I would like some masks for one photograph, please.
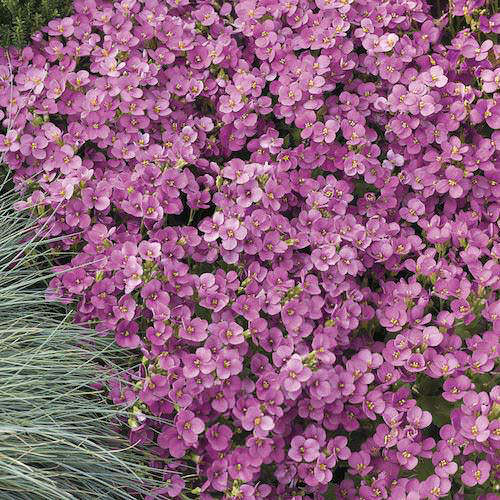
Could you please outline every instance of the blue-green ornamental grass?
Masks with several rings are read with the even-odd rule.
[[[160,470],[150,466],[150,458],[147,453],[131,446],[129,441],[120,435],[120,424],[128,418],[125,408],[119,409],[110,402],[101,388],[112,373],[120,372],[129,359],[119,354],[111,339],[105,338],[71,323],[63,306],[45,302],[46,279],[51,278],[46,266],[50,252],[43,241],[33,239],[33,220],[12,208],[18,196],[9,189],[9,180],[4,178],[0,198],[0,498],[4,500],[65,499],[126,499],[144,497],[148,491],[163,484]]]

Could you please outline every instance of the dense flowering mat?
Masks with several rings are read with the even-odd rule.
[[[165,470],[165,488],[156,489],[150,497],[307,499],[497,499],[500,432],[500,387],[496,383],[500,325],[500,164],[499,46],[495,44],[500,25],[496,2],[454,0],[449,13],[435,19],[429,5],[419,0],[249,0],[228,3],[144,0],[103,1],[77,0],[73,17],[51,21],[28,48],[0,55],[0,106],[3,129],[0,146],[26,201],[18,205],[40,214],[46,236],[65,236],[53,249],[58,277],[53,280],[47,298],[75,304],[75,322],[93,326],[143,362],[109,387],[111,400],[130,407],[129,439],[172,461]]]

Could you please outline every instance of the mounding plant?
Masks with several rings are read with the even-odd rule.
[[[500,394],[498,360],[500,329],[500,70],[498,66],[500,21],[496,0],[453,0],[432,6],[424,0],[249,0],[222,3],[184,0],[74,0],[74,15],[48,23],[22,51],[11,49],[0,54],[0,146],[22,199],[15,207],[38,215],[37,231],[49,240],[54,273],[45,296],[70,307],[73,321],[112,338],[134,360],[105,383],[111,400],[124,408],[129,439],[156,455],[165,481],[153,494],[164,498],[237,499],[348,499],[435,500],[439,498],[491,500],[499,488]]]

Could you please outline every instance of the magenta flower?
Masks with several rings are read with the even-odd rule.
[[[182,325],[179,329],[179,334],[181,338],[195,342],[200,342],[204,340],[208,337],[207,326],[208,328],[208,323],[206,320],[199,318],[194,318],[188,321],[183,321]]]
[[[403,366],[410,372],[420,372],[426,370],[426,363],[425,359],[423,355],[418,353],[412,353]]]
[[[253,431],[254,435],[259,438],[265,438],[274,427],[274,423],[272,418],[268,415],[264,415],[258,407],[254,406],[248,409],[242,419],[242,423],[241,424],[244,429],[248,431]]]
[[[82,200],[88,208],[95,208],[98,210],[105,210],[110,204],[111,188],[108,184],[104,182],[100,182],[95,189],[90,188],[86,188],[82,190]]]
[[[287,302],[281,310],[281,316],[283,323],[288,330],[293,330],[299,328],[303,322],[303,317],[307,314],[308,308],[305,302],[301,302],[297,300],[291,300]]]
[[[23,155],[27,156],[31,155],[35,158],[42,160],[46,157],[46,153],[45,148],[47,147],[48,143],[47,139],[43,136],[38,135],[34,137],[29,134],[23,134],[20,138],[20,146],[19,150]]]
[[[161,244],[157,242],[151,242],[141,241],[138,247],[139,254],[143,259],[148,260],[152,260],[160,257],[161,251]]]
[[[66,17],[66,18],[49,21],[48,26],[47,33],[52,36],[63,36],[67,38],[71,37],[74,32],[73,21],[73,17]]]
[[[435,467],[435,474],[442,478],[445,478],[456,473],[458,469],[457,463],[453,461],[454,454],[451,449],[447,447],[443,447],[441,450],[434,454],[433,453],[432,462]]]
[[[197,418],[193,412],[189,410],[181,410],[177,415],[174,421],[177,432],[187,446],[192,446],[196,444],[198,440],[198,435],[202,433],[205,428],[203,421],[199,418]]]
[[[361,451],[352,453],[348,460],[349,465],[351,473],[355,475],[365,476],[374,468],[370,464],[370,454],[365,451]]]
[[[384,401],[381,397],[381,393],[379,390],[375,390],[368,393],[363,401],[363,409],[367,417],[372,420],[376,420],[376,414],[381,414],[384,410],[386,405]]]
[[[425,206],[420,200],[416,199],[410,199],[406,207],[401,208],[399,212],[402,218],[412,223],[417,222],[420,216],[422,216],[425,212]]]
[[[170,301],[169,294],[161,289],[161,281],[154,279],[147,283],[143,286],[140,293],[146,306],[156,315],[165,314],[169,314],[169,309],[168,305]]]
[[[224,349],[217,358],[216,363],[216,372],[218,377],[223,380],[228,378],[232,375],[236,375],[241,372],[242,368],[242,361],[237,351],[233,349]]]
[[[430,425],[432,421],[432,416],[430,412],[422,410],[422,409],[414,405],[408,412],[407,416],[408,422],[412,425],[417,429],[421,429],[426,427]]]
[[[217,491],[223,492],[226,489],[228,481],[228,465],[227,460],[220,460],[212,463],[207,470],[207,476],[208,480],[214,489]]]
[[[421,445],[406,438],[398,441],[397,446],[398,451],[397,454],[397,459],[400,464],[409,470],[413,470],[417,466],[418,462],[418,456],[421,450]]]
[[[450,353],[448,353],[443,356],[441,355],[437,355],[433,357],[429,366],[432,376],[439,377],[443,376],[445,377],[453,374],[459,366],[458,362],[454,355]],[[448,379],[445,383],[445,389],[451,387],[452,379]],[[458,393],[458,389],[456,388],[451,390],[453,394]],[[465,383],[462,378],[462,380],[460,383],[461,387]],[[443,397],[445,397],[443,393]]]
[[[324,124],[320,122],[315,123],[312,129],[313,137],[313,141],[320,143],[324,142],[328,144],[332,143],[335,139],[337,131],[340,129],[339,123],[335,120],[327,120]]]
[[[304,497],[430,499],[447,497],[460,464],[464,488],[487,487],[499,436],[496,414],[500,391],[488,385],[488,374],[494,376],[500,328],[500,169],[499,46],[492,40],[500,31],[500,15],[484,0],[454,0],[451,23],[424,2],[355,2],[351,0],[202,2],[121,0],[114,2],[75,0],[73,16],[49,21],[24,49],[7,48],[0,55],[0,154],[19,199],[14,206],[34,219],[28,235],[46,240],[55,262],[46,298],[71,306],[75,322],[108,334],[132,357],[128,369],[114,374],[109,386],[111,401],[130,406],[130,441],[159,456],[153,465],[164,480],[147,498],[180,496],[185,488],[203,500],[223,496],[248,499]],[[420,477],[420,461],[432,461],[433,475]],[[348,461],[347,478],[328,488]],[[456,31],[457,23],[473,27]]]
[[[250,482],[256,470],[256,466],[252,464],[252,461],[248,449],[237,448],[229,455],[227,470],[231,478],[240,480],[244,482]]]
[[[225,450],[229,446],[231,438],[233,434],[231,430],[227,425],[221,424],[215,424],[207,429],[206,436],[209,443],[212,448],[217,451],[221,451]]]
[[[460,422],[460,431],[463,436],[469,439],[474,440],[481,443],[487,440],[490,434],[490,432],[488,428],[489,424],[488,418],[483,415],[477,417],[473,416],[466,415],[461,417]]]
[[[113,312],[116,318],[125,320],[129,322],[133,320],[135,313],[137,304],[131,295],[123,295],[119,300],[116,306],[113,307]]]
[[[234,250],[238,244],[238,242],[244,239],[247,233],[247,229],[236,219],[229,219],[225,220],[219,231],[219,235],[222,240],[222,245],[224,249],[229,250]]]
[[[212,7],[208,5],[202,5],[199,9],[195,10],[193,14],[196,19],[204,26],[210,26],[216,21],[217,17],[216,13]]]
[[[83,201],[76,199],[68,203],[68,207],[65,218],[66,223],[71,227],[75,227],[78,226],[84,229],[89,227],[91,223],[91,218],[87,212],[87,208],[83,202]]]
[[[303,365],[302,361],[298,355],[293,355],[286,364],[282,372],[282,386],[289,392],[295,392],[301,389],[301,383],[306,382],[310,377],[312,372],[309,368]]]
[[[337,267],[340,274],[344,275],[349,274],[353,276],[357,274],[360,267],[359,262],[356,258],[357,254],[356,250],[348,246],[345,246],[340,249],[338,256],[339,258],[337,262]]]
[[[172,457],[177,458],[181,458],[189,447],[184,441],[181,434],[177,431],[176,427],[164,426],[163,430],[159,435],[157,440],[160,447],[164,449],[168,449],[169,452]]]
[[[447,478],[441,478],[434,474],[427,478],[424,482],[420,484],[419,492],[424,498],[428,498],[432,500],[436,500],[442,496],[447,494],[451,487],[451,481]]]
[[[140,346],[141,340],[138,334],[139,326],[136,322],[132,321],[123,321],[118,324],[116,328],[115,339],[116,343],[121,347],[130,349],[134,349]]]
[[[326,245],[319,248],[314,249],[311,254],[311,259],[315,267],[320,271],[327,271],[329,267],[333,265],[338,262],[339,258],[337,254],[335,246],[331,245]]]
[[[84,269],[80,268],[78,269],[70,270],[64,273],[62,277],[62,281],[63,285],[67,288],[69,292],[73,294],[77,294],[82,293],[82,291],[90,286],[93,282],[93,278],[86,273]]]
[[[291,459],[297,462],[312,462],[319,457],[319,443],[314,439],[310,438],[306,438],[302,436],[295,436],[292,440],[290,449],[288,455]]]
[[[421,76],[422,81],[427,85],[431,87],[435,87],[439,88],[443,87],[447,84],[448,80],[446,76],[442,67],[437,65],[430,67],[430,69],[424,72]]]
[[[468,460],[463,465],[464,472],[461,476],[461,479],[464,484],[469,487],[472,487],[478,484],[482,485],[488,480],[490,473],[491,465],[488,461],[482,460],[477,464],[475,462]]]
[[[388,331],[392,332],[396,332],[401,330],[403,326],[407,321],[407,315],[405,310],[400,307],[394,306],[390,306],[380,312],[379,319],[381,325],[385,327]]]
[[[244,343],[243,328],[235,322],[229,322],[223,321],[216,324],[212,324],[209,328],[211,332],[219,336],[223,343],[230,345],[236,345]]]
[[[163,346],[168,339],[172,336],[173,331],[171,327],[166,325],[161,321],[154,321],[153,326],[146,328],[146,336],[149,341],[154,345],[159,346]]]
[[[20,145],[18,141],[17,142],[18,135],[17,131],[13,130],[9,130],[5,135],[0,133],[0,152],[5,152],[9,151],[14,152],[20,150]]]

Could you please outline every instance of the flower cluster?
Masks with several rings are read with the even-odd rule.
[[[472,496],[489,500],[500,475],[500,386],[495,386],[500,330],[500,69],[494,36],[500,32],[500,18],[484,0],[454,0],[450,14],[435,20],[423,0],[248,0],[226,3],[180,0],[76,0],[74,16],[53,21],[23,51],[10,50],[0,56],[0,148],[25,199],[17,208],[33,210],[40,218],[39,232],[51,238],[57,274],[48,291],[48,299],[75,304],[75,321],[114,335],[118,345],[134,354],[141,365],[110,383],[110,399],[130,408],[130,440],[148,446],[158,457],[158,468],[169,457],[164,486],[150,497],[175,498],[186,488],[202,499],[323,498],[414,500]],[[195,467],[197,479],[188,485],[181,477]]]

